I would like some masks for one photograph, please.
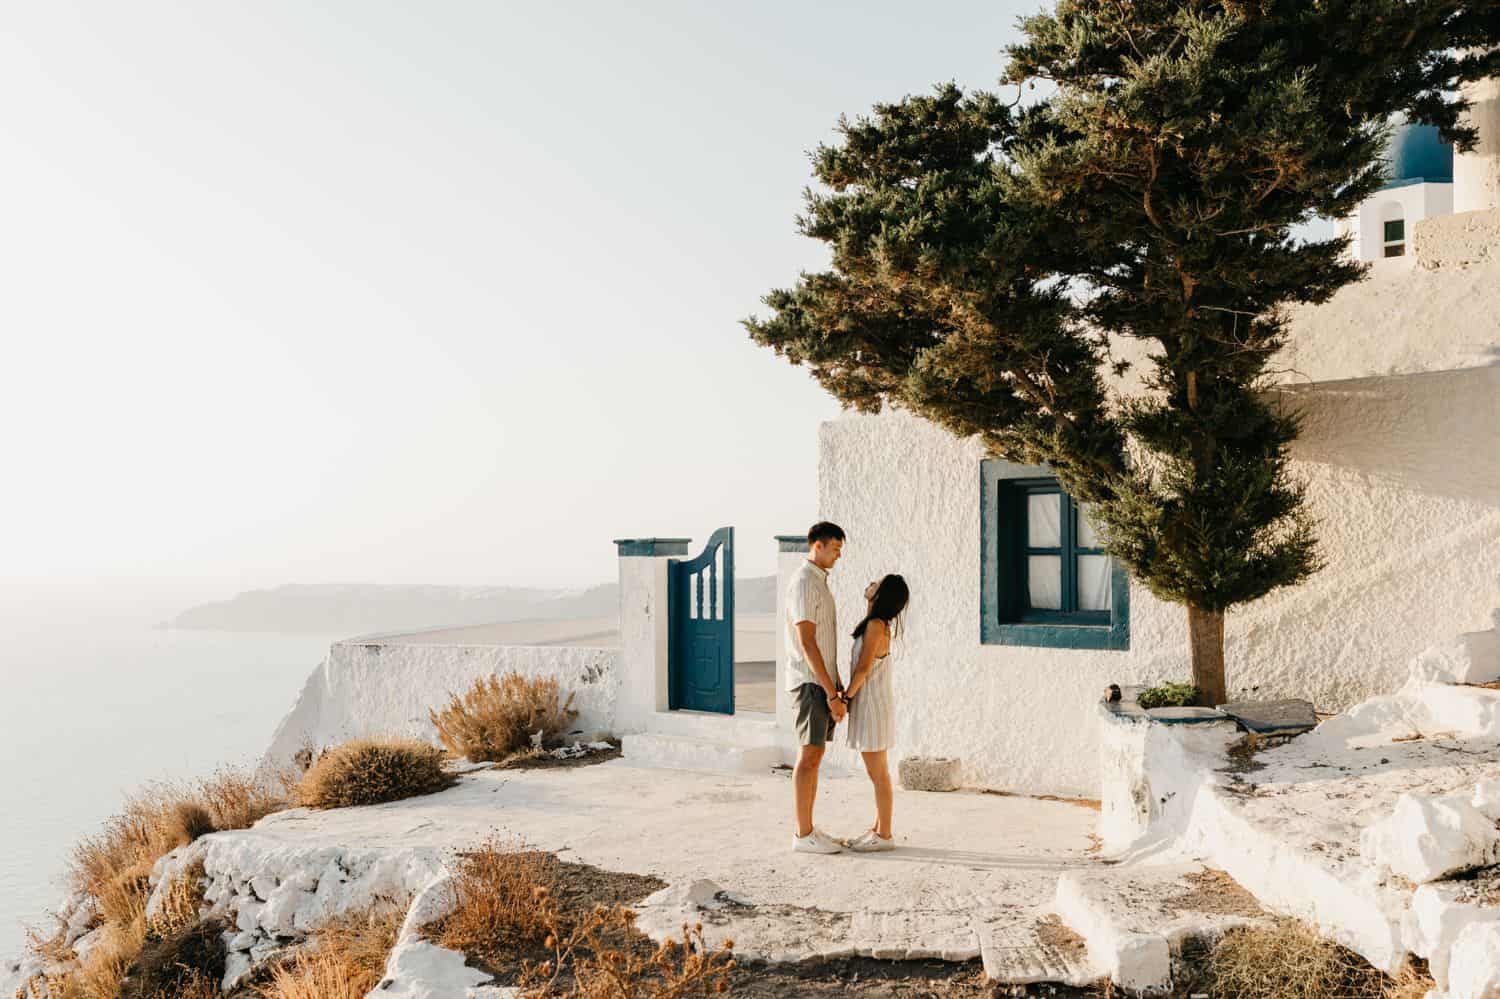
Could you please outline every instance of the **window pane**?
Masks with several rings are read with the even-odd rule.
[[[1029,606],[1036,609],[1060,610],[1062,606],[1061,595],[1061,557],[1052,555],[1028,556],[1028,580]]]
[[[1384,222],[1384,242],[1404,241],[1404,220],[1399,219]]]
[[[1060,496],[1056,492],[1046,494],[1029,494],[1027,498],[1027,543],[1029,547],[1061,547],[1060,524]]]
[[[1077,531],[1076,546],[1082,548],[1102,548],[1102,540],[1092,524],[1088,519],[1086,506],[1079,506],[1077,512]]]
[[[1384,246],[1384,255],[1386,258],[1404,256],[1404,243],[1399,243]]]
[[[1078,559],[1077,566],[1078,606],[1080,610],[1109,610],[1111,605],[1111,571],[1110,560],[1107,556],[1093,555],[1080,555]]]

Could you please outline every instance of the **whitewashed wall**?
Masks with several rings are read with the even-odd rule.
[[[1405,254],[1410,255],[1412,234],[1419,221],[1452,214],[1454,203],[1454,185],[1450,183],[1419,183],[1382,190],[1362,204],[1354,218],[1341,221],[1339,228],[1351,230],[1356,236],[1352,248],[1357,259],[1368,262],[1386,259],[1384,252],[1384,221],[1404,220]]]
[[[1310,386],[1294,394],[1307,419],[1294,472],[1306,480],[1329,567],[1306,583],[1231,612],[1225,625],[1230,693],[1309,697],[1321,710],[1335,710],[1400,684],[1406,663],[1422,649],[1457,633],[1486,627],[1500,598],[1500,366],[1480,369]],[[961,757],[965,783],[993,788],[1094,796],[1099,782],[1099,745],[1094,706],[1106,684],[1186,680],[1189,672],[1184,612],[1132,584],[1128,652],[1005,647],[980,644],[980,449],[922,420],[896,413],[877,417],[851,416],[822,425],[819,514],[842,525],[850,537],[830,578],[843,622],[851,626],[864,606],[859,592],[871,578],[900,571],[913,589],[905,638],[896,646],[895,677],[901,708],[895,757],[912,754]],[[857,768],[858,762],[841,749],[834,761]]]
[[[584,738],[612,731],[620,679],[618,650],[551,646],[537,647],[385,644],[342,642],[332,645],[327,658],[309,677],[293,709],[279,725],[265,759],[273,764],[287,761],[308,742],[320,748],[360,736],[401,735],[436,741],[436,733],[428,717],[428,710],[445,706],[452,692],[463,693],[480,677],[516,671],[525,676],[552,676],[575,695],[574,706],[580,712],[575,725]]]

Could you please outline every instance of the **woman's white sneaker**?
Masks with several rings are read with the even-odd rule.
[[[857,852],[877,852],[893,850],[895,848],[894,837],[888,838],[881,837],[872,830],[867,830],[865,833],[848,843],[848,849]]]
[[[807,836],[793,835],[793,851],[820,854],[834,854],[842,851],[841,845],[815,827]]]

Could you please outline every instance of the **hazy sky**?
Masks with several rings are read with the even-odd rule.
[[[0,219],[4,348],[0,363],[0,580],[209,579],[231,590],[286,582],[583,583],[613,578],[615,536],[692,535],[735,524],[741,572],[771,571],[773,534],[804,529],[816,513],[816,426],[839,411],[805,373],[750,343],[739,324],[766,291],[821,263],[820,248],[793,231],[811,150],[838,117],[946,81],[991,86],[1018,14],[1038,3],[380,3],[50,3],[10,5],[0,35]]]

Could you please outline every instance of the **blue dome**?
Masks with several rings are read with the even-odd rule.
[[[1436,126],[1417,124],[1405,124],[1396,130],[1387,149],[1385,158],[1388,165],[1388,188],[1424,182],[1436,182],[1451,183],[1453,178],[1453,147],[1441,139]]]

